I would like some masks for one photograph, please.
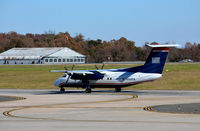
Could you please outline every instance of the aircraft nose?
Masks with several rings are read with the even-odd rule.
[[[55,86],[60,86],[64,84],[65,84],[66,80],[67,79],[60,77],[62,78],[57,79],[53,84]]]
[[[60,82],[60,79],[58,79],[52,84],[55,86],[59,86]]]

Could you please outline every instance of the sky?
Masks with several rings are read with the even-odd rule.
[[[21,34],[32,33],[39,33],[40,34],[50,30],[56,33],[63,32],[68,32],[73,36],[80,33],[83,34],[85,39],[90,39],[94,40],[99,39],[107,41],[123,37],[136,42],[136,46],[141,46],[145,44],[145,42],[151,42],[155,41],[161,43],[169,42],[176,43],[183,47],[186,42],[195,42],[200,43],[200,0],[0,0],[0,33],[6,33],[13,31]]]

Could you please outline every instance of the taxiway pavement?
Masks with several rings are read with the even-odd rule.
[[[146,107],[152,107],[162,105],[200,103],[200,91],[158,91],[136,90],[125,90],[120,93],[116,93],[111,90],[103,90],[95,91],[90,94],[87,94],[82,91],[69,91],[68,93],[60,94],[59,91],[53,90],[33,90],[1,89],[0,92],[0,96],[11,96],[24,97],[27,99],[21,100],[0,102],[0,130],[4,131],[21,131],[30,130],[28,131],[37,130],[46,130],[50,131],[59,130],[83,130],[87,131],[94,130],[113,130],[117,131],[126,130],[141,130],[156,131],[187,130],[200,131],[200,114],[189,114],[167,113],[148,111],[143,110]]]

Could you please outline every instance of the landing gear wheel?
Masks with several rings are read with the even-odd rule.
[[[121,88],[115,88],[115,92],[121,92]]]
[[[66,90],[62,87],[60,87],[60,93],[64,93],[65,91]]]
[[[88,88],[84,91],[87,93],[91,93],[91,89],[89,88]]]
[[[90,85],[89,80],[84,80],[83,84],[84,83],[85,92],[87,93],[91,93],[91,89]]]

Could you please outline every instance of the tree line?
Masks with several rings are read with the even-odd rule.
[[[29,47],[27,48],[36,47],[67,47],[76,51],[88,57],[89,62],[94,62],[117,61],[144,61],[147,57],[149,54],[150,50],[151,49],[145,46],[141,47],[136,47],[134,41],[127,40],[125,37],[122,37],[118,40],[102,41],[101,39],[93,40],[88,40],[90,39],[85,40],[83,35],[81,34],[77,34],[77,35],[73,37],[67,32],[61,32],[57,34],[51,31],[49,31],[42,34],[34,34],[28,33],[24,35],[23,34],[19,34],[15,32],[4,33],[0,33],[0,52],[2,52],[10,49],[15,47],[16,48]],[[200,61],[200,43],[193,43],[187,42],[184,48],[172,48],[168,57],[168,61],[172,62],[176,62],[185,59],[191,59],[194,61]],[[158,44],[155,42],[151,43],[149,44]]]

